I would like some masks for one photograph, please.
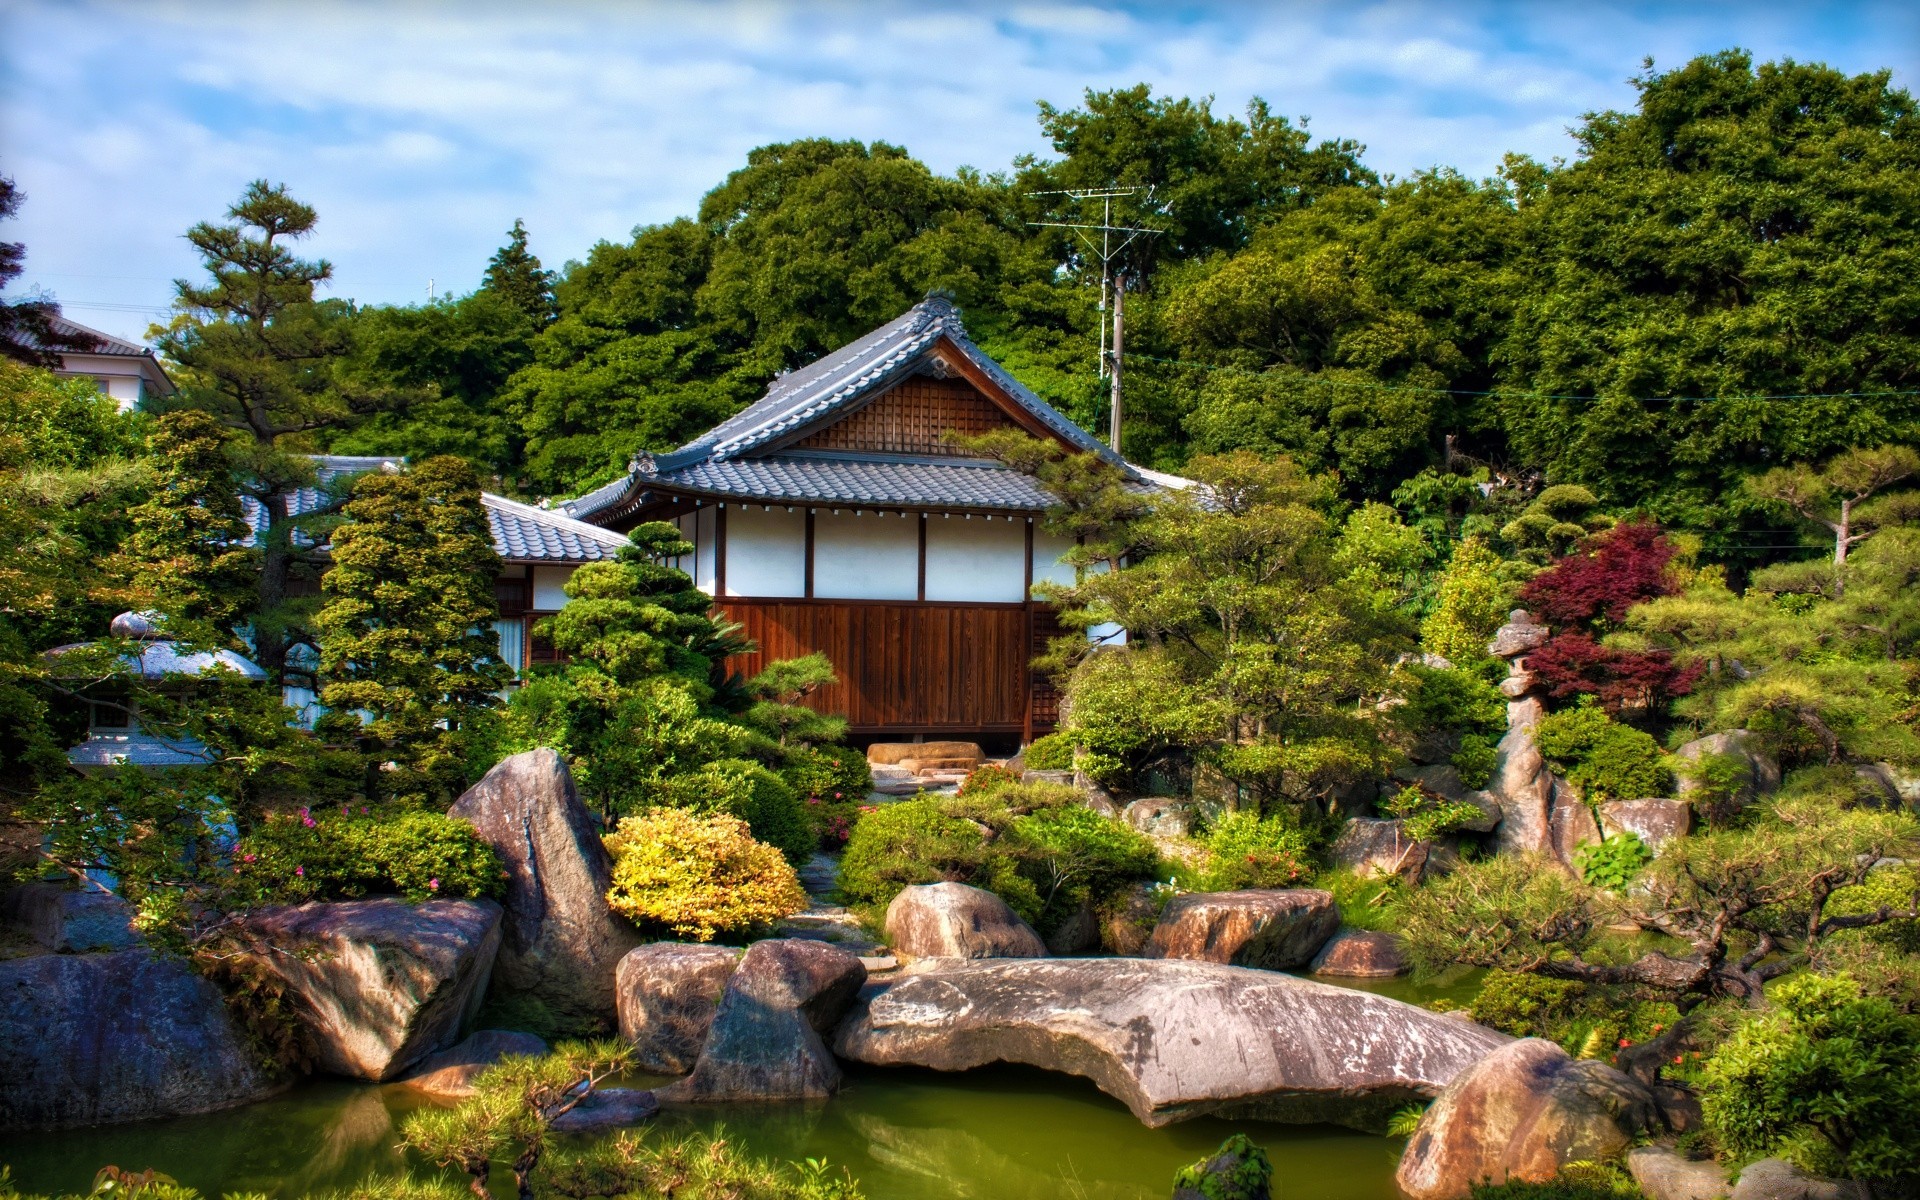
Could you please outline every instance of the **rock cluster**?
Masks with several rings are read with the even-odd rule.
[[[634,1046],[636,1065],[644,1070],[681,1075],[691,1070],[705,1044],[724,991],[740,962],[742,951],[733,948],[679,943],[655,943],[638,947],[622,958],[615,973],[620,1036]]]
[[[429,1056],[399,1082],[410,1088],[438,1098],[454,1100],[467,1098],[475,1094],[474,1079],[483,1071],[508,1055],[543,1056],[550,1051],[544,1039],[530,1033],[498,1030],[480,1030],[451,1048]]]
[[[705,1042],[690,1075],[658,1092],[661,1100],[676,1103],[703,1103],[827,1097],[838,1089],[842,1071],[821,1040],[845,1014],[867,977],[857,956],[824,942],[775,938],[750,945],[729,980]]]

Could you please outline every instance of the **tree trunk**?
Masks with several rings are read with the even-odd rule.
[[[275,491],[262,502],[267,514],[267,527],[262,537],[262,567],[259,586],[259,602],[253,627],[254,659],[276,683],[280,681],[289,642],[283,629],[264,627],[260,618],[272,618],[287,599],[293,560],[291,545],[291,495],[282,491]]]

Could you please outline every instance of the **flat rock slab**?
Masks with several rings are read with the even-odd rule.
[[[49,1128],[114,1123],[206,1112],[259,1099],[274,1090],[275,1082],[260,1070],[258,1056],[232,1020],[217,987],[179,962],[140,949],[101,954],[43,955],[0,962],[0,1128]]]
[[[1650,1200],[1728,1200],[1730,1189],[1725,1170],[1716,1162],[1691,1160],[1663,1145],[1649,1145],[1630,1150],[1626,1156],[1627,1169],[1636,1183]]]
[[[708,945],[663,942],[640,946],[621,959],[616,976],[620,1036],[635,1046],[635,1064],[643,1070],[678,1075],[691,1071],[707,1039],[722,996],[742,957],[740,949]]]
[[[1288,970],[1307,965],[1340,927],[1341,918],[1332,893],[1318,889],[1253,890],[1191,894],[1175,897],[1164,910],[1143,953],[1143,957],[1187,959],[1275,970]]]
[[[489,900],[430,900],[414,906],[395,897],[271,907],[252,911],[237,922],[252,968],[280,982],[298,1007],[302,1036],[319,1069],[353,1078],[384,1080],[396,1078],[425,1057],[456,1042],[479,1008],[501,937],[501,907]]]
[[[1043,957],[1048,949],[1038,935],[995,893],[955,882],[908,886],[900,891],[888,906],[884,930],[894,951],[915,958],[953,957],[964,958]]]
[[[1686,836],[1692,828],[1693,806],[1685,801],[1657,798],[1644,799],[1607,801],[1599,805],[1601,830],[1608,838],[1631,832],[1651,849],[1657,850],[1674,839]]]
[[[33,882],[11,889],[0,902],[0,918],[20,928],[44,948],[61,953],[86,953],[134,949],[144,944],[131,925],[132,912],[122,897],[99,888],[75,889],[61,883]]]
[[[1459,1072],[1512,1039],[1493,1031],[1380,996],[1263,971],[1190,960],[1074,959],[939,961],[865,994],[836,1034],[835,1049],[842,1058],[872,1065],[907,1065],[952,1071],[1009,1061],[1086,1077],[1127,1106],[1144,1124],[1156,1127],[1203,1115],[1308,1123],[1329,1121],[1377,1131],[1399,1105],[1437,1095]]]
[[[475,1094],[474,1079],[482,1072],[508,1055],[542,1057],[550,1051],[545,1040],[531,1033],[497,1030],[480,1030],[451,1048],[431,1055],[400,1081],[402,1085],[425,1094],[448,1099],[465,1099]]]

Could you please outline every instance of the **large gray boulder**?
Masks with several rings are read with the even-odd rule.
[[[959,958],[1042,957],[1048,949],[1036,932],[1016,915],[1001,898],[990,892],[954,881],[905,887],[890,903],[885,918],[885,934],[894,952],[915,958],[955,957]]]
[[[621,959],[615,975],[620,1036],[634,1045],[636,1065],[643,1070],[676,1075],[691,1071],[709,1034],[725,988],[741,961],[741,949],[701,944],[654,943],[637,947]]]
[[[821,1039],[845,1013],[866,980],[866,970],[856,955],[827,943],[798,939],[771,939],[751,945],[727,985],[705,1045],[691,1074],[657,1093],[664,1103],[702,1103],[823,1098],[838,1090],[842,1072]]]
[[[553,1132],[567,1134],[593,1133],[634,1126],[657,1116],[659,1103],[655,1093],[647,1090],[614,1087],[597,1089],[581,1101],[577,1106],[553,1121],[550,1127]]]
[[[1364,877],[1395,875],[1417,882],[1423,875],[1433,848],[1431,843],[1416,841],[1407,835],[1402,820],[1365,817],[1355,817],[1347,821],[1328,852],[1333,866]]]
[[[1643,1085],[1613,1068],[1594,1060],[1574,1060],[1555,1044],[1541,1039],[1525,1039],[1499,1048],[1457,1076],[1423,1116],[1403,1155],[1395,1180],[1409,1200],[1464,1200],[1478,1183],[1543,1182],[1554,1178],[1568,1162],[1605,1160],[1621,1154],[1655,1119],[1654,1099]]]
[[[1666,844],[1689,833],[1692,825],[1692,807],[1685,801],[1655,798],[1603,802],[1599,807],[1602,832],[1609,838],[1631,832],[1650,848],[1656,851]]]
[[[32,882],[9,890],[0,901],[0,919],[20,929],[43,947],[59,953],[86,953],[131,949],[142,945],[142,940],[131,924],[132,911],[121,897],[96,885],[77,888],[54,882]]]
[[[132,1121],[205,1112],[249,1102],[274,1091],[275,1081],[260,1068],[259,1056],[232,1019],[217,987],[175,959],[158,957],[143,949],[97,954],[32,956],[0,962],[0,1128],[67,1127]]]
[[[1502,1034],[1390,999],[1276,973],[1194,961],[1092,958],[1072,959],[942,961],[865,994],[836,1034],[835,1049],[842,1058],[872,1065],[909,1065],[951,1071],[1008,1061],[1086,1077],[1153,1127],[1204,1115],[1309,1123],[1331,1121],[1378,1130],[1397,1106],[1435,1094],[1477,1060],[1511,1040]]]
[[[499,1030],[479,1030],[455,1046],[429,1056],[398,1082],[405,1086],[428,1095],[446,1099],[465,1099],[475,1094],[474,1080],[482,1072],[508,1055],[543,1057],[550,1051],[545,1040],[531,1033]]]
[[[1165,797],[1147,797],[1129,802],[1122,811],[1122,819],[1130,826],[1140,832],[1155,837],[1184,837],[1190,833],[1193,821],[1192,803],[1187,800]]]
[[[1626,1157],[1627,1170],[1649,1200],[1727,1200],[1730,1188],[1725,1171],[1717,1162],[1691,1160],[1664,1145],[1647,1145],[1630,1150]]]
[[[1143,957],[1186,959],[1274,970],[1288,970],[1307,965],[1340,927],[1341,918],[1332,893],[1318,889],[1252,890],[1176,896],[1167,906],[1143,952]]]
[[[250,975],[274,980],[294,1003],[303,1044],[318,1069],[353,1078],[381,1081],[396,1078],[424,1058],[457,1042],[478,1011],[500,942],[501,907],[491,901],[436,899],[415,905],[391,896],[363,900],[270,907],[251,911],[236,921],[235,932],[244,950],[239,964]]]
[[[505,758],[454,803],[448,815],[469,822],[499,854],[508,875],[504,935],[495,971],[497,987],[539,1001],[559,1027],[584,1030],[611,1026],[616,1016],[614,977],[618,961],[642,940],[632,926],[614,913],[606,900],[611,881],[611,862],[589,814],[579,800],[566,764],[553,750],[543,748]]]

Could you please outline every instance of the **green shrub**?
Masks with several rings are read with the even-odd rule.
[[[766,767],[743,759],[722,759],[663,780],[656,791],[662,803],[705,813],[723,812],[747,821],[756,841],[778,848],[793,864],[805,863],[818,847],[818,836],[806,810],[792,788]]]
[[[1456,801],[1429,794],[1416,784],[1404,788],[1392,798],[1381,803],[1386,815],[1402,820],[1404,833],[1414,841],[1429,841],[1462,828],[1485,815],[1479,807],[1466,801]]]
[[[1017,818],[1042,810],[1079,806],[1083,795],[1071,786],[1042,782],[1005,784],[991,791],[964,791],[936,801],[947,815],[979,822],[997,833],[1003,831]]]
[[[1016,818],[992,848],[996,855],[1005,854],[1017,862],[1019,873],[1032,883],[1041,900],[1040,926],[1049,930],[1085,903],[1100,904],[1130,882],[1151,875],[1159,860],[1152,841],[1119,821],[1079,806],[1045,808]]]
[[[1589,884],[1615,892],[1624,890],[1653,860],[1654,854],[1636,834],[1628,831],[1581,847],[1576,856],[1581,876]]]
[[[1450,760],[1464,785],[1476,789],[1485,787],[1491,780],[1498,761],[1497,741],[1493,738],[1470,732],[1461,738],[1460,745]]]
[[[794,747],[787,751],[785,763],[777,771],[798,796],[805,798],[852,800],[864,800],[873,788],[869,764],[863,753],[847,746],[827,745]]]
[[[1436,668],[1410,662],[1402,668],[1406,681],[1404,687],[1406,702],[1401,715],[1418,729],[1456,731],[1497,736],[1506,729],[1507,702],[1497,687],[1473,671],[1457,668]]]
[[[984,764],[968,774],[956,791],[961,795],[970,795],[978,793],[988,793],[1019,783],[1021,779],[1021,772],[996,764]]]
[[[432,897],[471,898],[500,895],[504,878],[498,856],[469,824],[438,814],[421,812],[375,815],[320,813],[304,808],[268,819],[233,848],[231,873],[223,902],[233,907],[359,897],[370,894],[399,894],[414,902]]]
[[[1913,1182],[1920,1173],[1920,1017],[1904,1014],[1883,998],[1866,996],[1852,977],[1806,975],[1782,981],[1768,993],[1772,1008],[1750,1019],[1712,1053],[1701,1076],[1706,1122],[1723,1146],[1744,1155],[1784,1154],[1809,1171],[1866,1180]]]
[[[1616,1167],[1591,1162],[1574,1162],[1566,1165],[1555,1179],[1539,1183],[1514,1181],[1498,1185],[1483,1183],[1471,1185],[1470,1200],[1644,1200],[1644,1194],[1634,1182]]]
[[[1263,817],[1247,809],[1222,816],[1199,840],[1211,854],[1199,877],[1206,890],[1234,890],[1248,888],[1280,888],[1294,885],[1311,874],[1309,837],[1282,813]]]
[[[905,886],[935,882],[969,880],[986,857],[986,836],[969,821],[945,814],[935,800],[912,800],[882,806],[863,816],[853,830],[841,862],[839,889],[852,902],[885,905]]]
[[[1313,878],[1312,886],[1329,891],[1333,895],[1345,926],[1360,930],[1392,932],[1398,929],[1397,907],[1407,891],[1406,881],[1398,875],[1361,875],[1351,870],[1329,870]]]
[[[1558,1040],[1586,992],[1585,985],[1576,981],[1556,980],[1528,973],[1496,970],[1489,973],[1469,1010],[1475,1021],[1518,1037],[1542,1037]]]
[[[1071,738],[1064,733],[1057,732],[1038,737],[1024,750],[1023,761],[1029,770],[1068,770],[1072,768],[1074,750]]]
[[[1535,730],[1536,743],[1542,754],[1564,770],[1567,778],[1589,802],[1605,799],[1633,799],[1670,794],[1673,775],[1657,742],[1645,732],[1614,723],[1592,699],[1583,697],[1578,706],[1545,716]]]
[[[1674,762],[1675,773],[1692,785],[1686,797],[1707,824],[1722,825],[1736,814],[1752,785],[1752,769],[1748,761],[1740,754],[1704,754],[1695,759],[1679,759]]]
[[[746,823],[726,813],[700,813],[664,806],[624,820],[606,842],[615,862],[608,899],[614,910],[643,928],[704,942],[717,936],[758,931],[806,907],[808,900],[791,865],[774,849],[754,840]]]

